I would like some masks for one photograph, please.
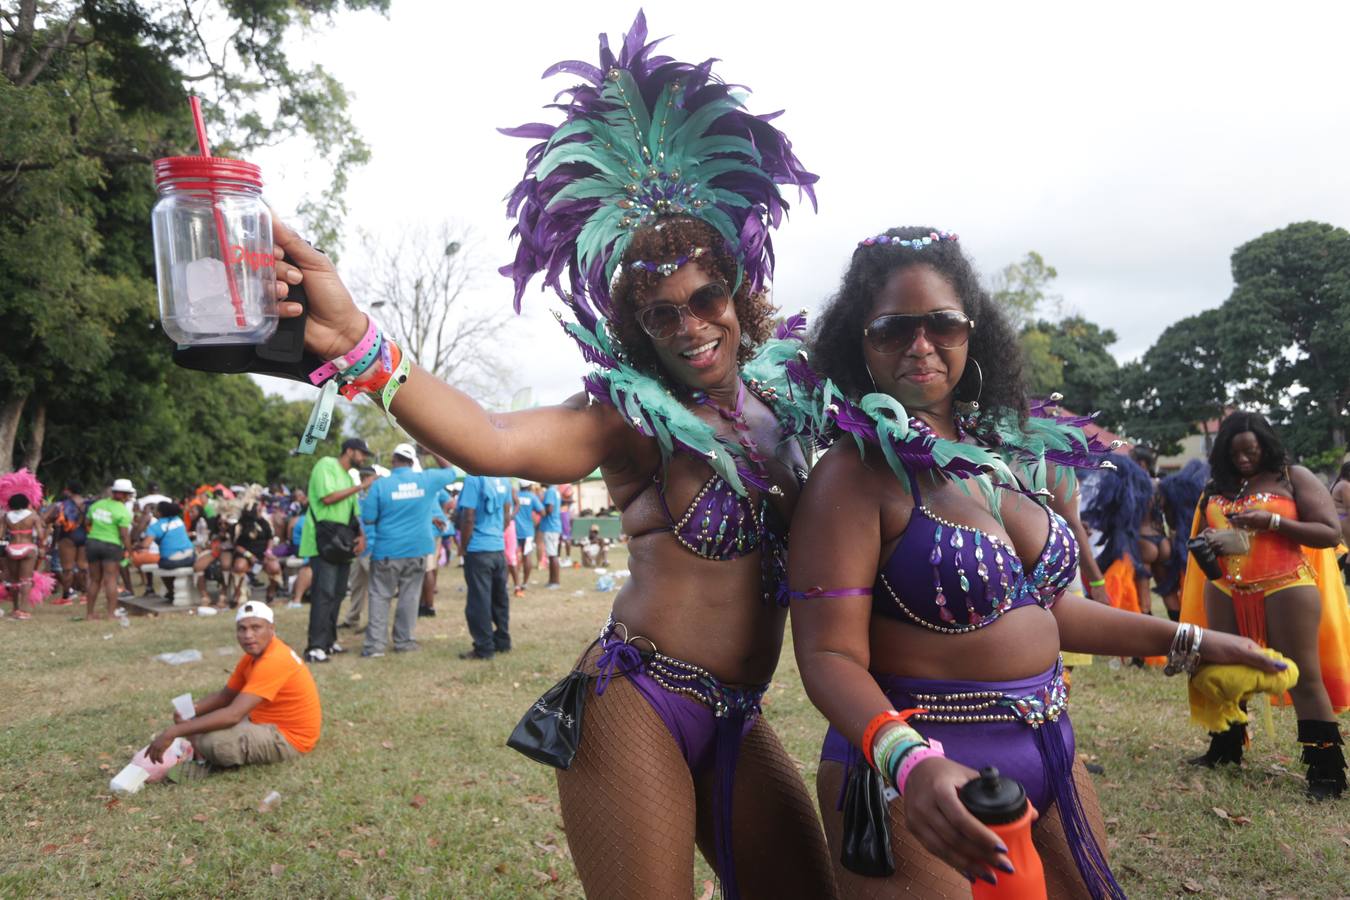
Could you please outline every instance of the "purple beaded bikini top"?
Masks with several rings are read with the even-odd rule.
[[[915,505],[908,527],[879,572],[872,592],[874,613],[944,633],[960,633],[985,627],[1012,609],[1036,603],[1047,609],[1076,576],[1079,548],[1064,519],[1048,508],[1049,535],[1033,569],[1027,573],[1015,549],[1003,540],[978,529],[941,519],[924,506],[913,481]]]

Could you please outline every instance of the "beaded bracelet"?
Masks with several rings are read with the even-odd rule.
[[[942,745],[939,741],[932,740],[927,747],[922,747],[906,755],[901,761],[898,769],[893,780],[897,791],[903,796],[908,778],[916,766],[924,760],[933,757],[945,757]]]

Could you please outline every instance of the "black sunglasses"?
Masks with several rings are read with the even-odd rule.
[[[872,348],[879,353],[896,353],[909,347],[917,337],[918,332],[921,327],[929,341],[939,348],[950,349],[967,344],[976,323],[964,313],[957,310],[940,310],[924,314],[896,314],[879,316],[864,328],[864,335]]]
[[[710,282],[694,292],[686,304],[677,304],[669,302],[656,302],[642,308],[637,313],[638,323],[649,336],[657,340],[665,340],[677,334],[683,328],[686,312],[704,321],[713,321],[725,311],[729,297],[727,287],[719,282]]]

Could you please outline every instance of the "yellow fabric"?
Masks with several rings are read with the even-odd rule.
[[[1350,608],[1337,563],[1337,556],[1347,551],[1343,545],[1336,548],[1316,549],[1302,548],[1322,596],[1322,613],[1318,634],[1320,663],[1324,682],[1334,711],[1340,713],[1350,709]],[[1183,582],[1181,621],[1207,627],[1203,596],[1206,578],[1198,565],[1187,565]],[[1201,531],[1201,511],[1198,507],[1191,530],[1192,538]],[[1271,702],[1288,704],[1292,701],[1286,695],[1272,695]]]
[[[1093,655],[1089,654],[1064,651],[1061,654],[1065,667],[1084,666],[1089,666],[1093,664],[1094,660]]]
[[[1222,732],[1235,723],[1247,724],[1249,718],[1239,705],[1257,693],[1282,695],[1297,683],[1299,673],[1295,663],[1273,650],[1267,648],[1264,653],[1271,658],[1287,662],[1288,668],[1281,672],[1267,673],[1245,665],[1231,664],[1218,665],[1208,664],[1201,666],[1190,679],[1188,687],[1191,721],[1211,732]]]

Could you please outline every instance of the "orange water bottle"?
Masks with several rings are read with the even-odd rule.
[[[990,885],[980,879],[972,885],[973,900],[1046,900],[1047,894],[1042,863],[1032,841],[1031,828],[1034,810],[1021,783],[1001,776],[996,768],[984,767],[978,776],[962,787],[960,797],[967,809],[1002,839],[1015,874],[996,872],[997,885]]]

